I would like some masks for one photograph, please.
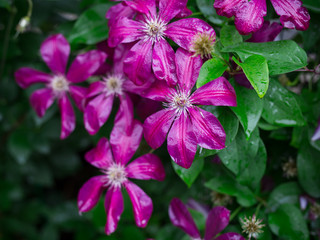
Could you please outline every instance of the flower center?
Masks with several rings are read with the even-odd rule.
[[[190,102],[188,94],[187,94],[183,92],[182,93],[178,93],[174,95],[168,107],[170,107],[176,110],[177,113],[180,114],[184,111],[188,109],[187,108],[192,106],[191,102]]]
[[[122,183],[126,181],[127,180],[126,175],[127,177],[127,174],[125,170],[125,166],[118,164],[114,164],[110,166],[105,173],[107,176],[108,180],[107,185],[110,185],[116,187],[121,187]]]
[[[51,82],[51,88],[52,88],[54,92],[59,93],[64,92],[69,90],[69,84],[67,80],[64,76],[58,75],[56,77],[55,75]]]
[[[210,58],[211,57],[211,53],[213,49],[215,40],[215,37],[213,37],[210,35],[206,33],[201,33],[196,36],[192,44],[192,51],[195,52],[195,55],[200,55],[202,59],[203,58],[206,57],[206,58]]]
[[[154,42],[158,41],[163,38],[165,34],[164,32],[166,29],[166,23],[165,23],[160,19],[158,18],[154,18],[156,19],[147,19],[144,26],[143,30],[146,34],[147,35],[146,37],[147,39],[151,39]]]
[[[107,92],[110,94],[116,94],[121,95],[122,93],[122,86],[124,79],[119,75],[111,75],[105,78],[104,79],[106,86]]]

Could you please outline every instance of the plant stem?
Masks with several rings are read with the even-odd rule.
[[[230,223],[242,209],[242,206],[239,206],[231,215],[229,221]]]
[[[260,209],[263,204],[261,201],[256,209],[255,214],[256,218],[259,213]]]

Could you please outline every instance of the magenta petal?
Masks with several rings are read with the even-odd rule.
[[[84,106],[87,93],[87,88],[83,88],[85,87],[71,85],[70,88],[70,94],[74,101],[77,107],[82,111],[84,111]]]
[[[112,188],[107,191],[107,193],[105,199],[105,209],[107,217],[105,228],[105,232],[108,236],[109,235],[115,231],[117,227],[121,215],[124,209],[123,197],[121,192],[121,188]]]
[[[49,37],[43,42],[40,49],[41,55],[43,59],[46,63],[48,67],[53,71],[51,72],[65,74],[66,67],[68,59],[70,52],[70,46],[68,42],[62,34],[57,34]]]
[[[104,52],[97,50],[92,50],[82,54],[78,55],[75,59],[70,67],[67,75],[67,79],[72,82],[74,83],[78,83],[84,81],[96,72],[99,68],[105,61],[107,56]]]
[[[263,18],[267,13],[266,0],[251,0],[251,1],[241,5],[236,14],[235,21],[235,25],[240,34],[242,34],[246,35],[255,32],[261,28],[263,24],[264,20]]]
[[[245,238],[239,234],[237,233],[226,233],[221,235],[218,237],[214,239],[216,240],[245,240]]]
[[[175,162],[180,166],[187,169],[191,166],[196,153],[197,147],[196,137],[193,131],[193,127],[187,113],[183,112],[178,119],[175,120],[169,132],[167,139],[167,146],[168,152],[174,162]]]
[[[132,162],[126,167],[127,177],[130,178],[145,180],[154,179],[154,180],[163,181],[165,178],[165,171],[161,161],[159,157],[153,154],[145,154]]]
[[[218,15],[224,16],[229,18],[235,15],[239,7],[248,2],[248,0],[215,0],[214,3],[214,7],[216,10]]]
[[[114,126],[110,136],[110,142],[112,149],[113,154],[115,161],[116,162],[123,165],[126,165],[127,163],[132,157],[136,151],[140,144],[140,143],[142,136],[143,129],[141,124],[138,120],[133,122],[132,130],[130,134],[126,134],[122,127],[116,126]]]
[[[120,19],[118,18],[122,18],[126,17],[130,19],[134,16],[135,12],[128,6],[123,3],[119,3],[121,4],[117,4],[109,8],[109,9],[107,12],[106,17],[108,20],[108,25],[110,26],[117,22]]]
[[[97,168],[102,169],[107,169],[113,162],[113,158],[109,142],[108,141],[106,138],[101,138],[98,143],[97,146],[85,154],[85,157],[86,161]]]
[[[32,106],[39,117],[43,117],[47,109],[53,104],[54,100],[53,94],[51,89],[45,88],[41,89],[40,89],[33,92],[30,98],[30,101]]]
[[[104,181],[103,180],[103,176],[97,176],[91,178],[83,185],[79,191],[78,196],[78,204],[79,212],[86,212],[92,209],[97,203],[103,190]]]
[[[318,140],[319,138],[320,140],[320,119],[319,119],[317,128],[316,129],[313,135],[311,140],[314,141]]]
[[[104,82],[100,81],[96,81],[96,82],[91,83],[88,90],[86,98],[88,98],[86,99],[92,98],[103,92],[106,88],[106,86]]]
[[[282,30],[284,28],[281,25],[275,22],[274,21],[271,25],[269,21],[265,21],[263,24],[262,28],[261,28],[256,32],[252,34],[251,38],[246,41],[249,42],[265,42],[274,41],[274,40]]]
[[[180,13],[175,16],[175,18],[184,18],[190,16],[192,13],[191,9],[190,11],[186,6]]]
[[[120,106],[114,122],[114,126],[122,128],[126,133],[127,134],[131,134],[132,129],[133,125],[133,119],[134,115],[133,111],[133,104],[128,94],[124,94],[119,96],[120,100]]]
[[[153,208],[152,200],[151,199],[143,190],[133,183],[129,181],[128,181],[124,183],[125,187],[131,200],[133,207],[134,216],[136,224],[139,227],[145,227],[147,224],[152,214]]]
[[[196,136],[198,145],[204,148],[209,149],[217,149],[219,150],[225,148],[225,143],[226,135],[224,130],[222,126],[218,120],[213,114],[203,110],[197,107],[193,108],[190,108],[189,111],[190,114],[195,136]]]
[[[224,207],[220,206],[217,206],[212,209],[209,213],[208,217],[206,221],[205,236],[205,240],[210,240],[224,229],[226,228],[229,223],[230,211]]]
[[[110,47],[116,47],[118,44],[123,43],[130,43],[142,38],[144,35],[142,31],[140,30],[143,30],[144,24],[140,22],[133,20],[132,20],[125,17],[119,19],[112,24],[110,28],[109,33],[108,43]]]
[[[186,8],[188,0],[160,0],[159,3],[159,15],[161,19],[165,22],[169,22],[172,19]]]
[[[176,72],[175,65],[175,55],[174,51],[170,45],[166,40],[162,39],[159,40],[161,41],[158,41],[154,44],[153,55],[152,67],[155,75],[159,80],[164,80],[171,86],[175,86],[177,82]]]
[[[126,0],[125,3],[133,9],[148,16],[150,16],[150,15],[154,17],[156,14],[156,1],[154,0],[133,0],[135,1],[130,0]]]
[[[235,106],[237,105],[236,98],[236,94],[234,89],[230,83],[223,77],[220,77],[208,83],[196,90],[192,95],[190,99],[190,101],[194,104],[204,105],[225,106]]]
[[[283,25],[288,28],[296,28],[297,30],[301,30],[303,31],[308,29],[310,20],[310,16],[306,8],[302,7],[302,1],[300,0],[271,0],[271,2],[276,12],[280,17],[280,20]]]
[[[180,199],[174,198],[171,202],[169,206],[169,217],[174,226],[178,227],[188,234],[190,236],[195,239],[200,239],[201,237],[199,231],[196,226],[194,220],[193,220],[191,215],[184,204],[182,203]]]
[[[133,43],[129,43],[127,44],[119,44],[115,49],[114,47],[113,65],[113,73],[115,74],[124,75],[123,72],[124,72],[123,69],[124,60],[125,60],[127,55],[130,50],[134,45]]]
[[[134,45],[127,55],[127,56],[124,62],[124,71],[127,75],[129,79],[135,83],[137,85],[141,85],[148,81],[152,76],[151,70],[152,62],[152,42],[149,40],[140,40],[139,42]]]
[[[215,39],[216,35],[214,30],[209,24],[202,20],[197,18],[188,18],[186,19],[182,19],[169,24],[165,32],[166,35],[175,42],[181,47],[189,51],[192,51],[194,45],[194,41],[200,36],[203,34],[210,36],[211,39]]]
[[[85,108],[84,115],[84,124],[87,131],[92,135],[96,134],[99,130],[102,125],[106,122],[111,112],[113,104],[114,95],[110,95],[106,97],[105,98],[105,94],[100,94],[89,102]]]
[[[29,68],[21,68],[15,72],[14,75],[17,83],[20,87],[25,88],[26,88],[33,84],[38,83],[49,83],[52,78],[49,74]]]
[[[74,111],[70,101],[67,95],[65,93],[58,101],[59,107],[61,115],[61,133],[60,138],[63,139],[64,139],[69,136],[71,132],[75,129],[75,125],[76,123]]]
[[[143,126],[144,128],[144,137],[149,145],[154,149],[155,149],[161,146],[165,140],[168,132],[176,114],[174,110],[166,109],[164,109],[148,117],[145,121]]]
[[[180,89],[188,93],[190,93],[197,80],[202,65],[202,61],[200,57],[201,56],[195,56],[191,53],[181,48],[179,48],[176,53],[176,66],[177,70],[178,82]]]
[[[168,98],[173,95],[176,94],[176,90],[173,88],[169,87],[166,83],[166,82],[161,81],[157,81],[153,83],[150,88],[141,94],[144,98],[152,99],[152,100],[164,102],[168,102],[169,99]]]

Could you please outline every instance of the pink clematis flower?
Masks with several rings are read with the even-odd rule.
[[[63,139],[67,137],[75,128],[75,116],[74,111],[68,96],[70,94],[71,98],[75,101],[76,106],[81,110],[83,110],[83,101],[85,98],[87,92],[86,88],[74,85],[76,83],[83,82],[92,75],[100,67],[107,57],[106,54],[100,51],[93,50],[77,56],[71,65],[68,72],[66,74],[66,68],[67,62],[70,52],[70,45],[61,33],[48,37],[42,44],[40,49],[41,55],[43,59],[52,72],[52,74],[45,73],[29,68],[21,68],[15,72],[15,78],[19,86],[23,88],[26,88],[35,83],[41,83],[45,84],[45,88],[34,91],[30,98],[31,104],[39,117],[43,117],[46,111],[53,103],[55,99],[57,99],[61,115],[61,133],[60,138]]]
[[[261,28],[264,21],[263,17],[266,16],[267,12],[266,0],[250,0],[252,1],[244,0],[216,0],[214,3],[214,7],[219,15],[224,16],[229,18],[235,15],[235,25],[238,31],[242,34],[246,35],[255,32]],[[270,0],[276,12],[280,17],[280,22],[287,28],[301,30],[303,31],[308,29],[309,26],[310,16],[306,8],[302,7],[302,3],[301,0]]]
[[[159,158],[153,154],[146,154],[138,158],[126,166],[134,154],[138,147],[142,136],[143,129],[140,123],[135,121],[131,135],[127,135],[123,134],[123,129],[115,126],[110,137],[110,145],[106,138],[103,138],[98,142],[97,147],[88,152],[85,156],[86,160],[92,165],[100,169],[103,175],[93,177],[86,182],[81,188],[78,195],[78,206],[80,213],[90,211],[97,203],[103,190],[107,190],[105,198],[105,208],[107,216],[107,220],[105,228],[105,232],[109,235],[115,231],[119,220],[124,208],[121,187],[126,189],[131,200],[132,201],[135,221],[138,227],[145,227],[150,219],[153,209],[152,199],[140,188],[129,180],[129,178],[145,180],[153,179],[160,181],[164,180],[165,176],[165,171]]]
[[[196,57],[191,53],[181,48],[177,50],[175,62],[178,81],[176,89],[168,86],[163,82],[155,82],[149,91],[144,94],[145,97],[158,101],[162,101],[167,108],[156,113],[148,117],[144,123],[144,136],[149,145],[154,149],[160,147],[163,143],[168,132],[167,148],[172,159],[179,165],[188,169],[191,165],[197,150],[197,144],[202,147],[209,149],[223,149],[225,146],[225,131],[216,117],[211,113],[203,110],[195,105],[235,106],[236,106],[236,97],[234,89],[226,79],[222,77],[210,82],[198,89],[191,95],[191,91],[197,79],[202,63],[200,56]]]
[[[180,228],[194,240],[202,240],[200,239],[209,240],[244,240],[246,239],[237,233],[225,233],[220,235],[216,237],[222,230],[226,228],[229,223],[230,211],[227,209],[221,206],[214,207],[209,213],[206,222],[205,235],[202,239],[198,229],[193,219],[186,206],[182,202],[180,199],[174,198],[171,202],[169,208],[169,216],[171,221],[173,225]]]
[[[182,13],[186,9],[187,0],[159,0],[157,4],[155,0],[135,0],[133,1],[125,1],[127,5],[134,9],[139,13],[135,20],[124,17],[113,23],[110,27],[108,43],[110,47],[114,47],[121,43],[136,42],[129,52],[124,63],[124,68],[125,72],[131,81],[138,85],[140,85],[147,81],[153,74],[152,69],[157,79],[162,80],[166,80],[170,86],[175,86],[177,79],[174,67],[175,63],[174,51],[170,45],[165,39],[167,37],[171,39],[186,50],[201,54],[205,51],[210,51],[215,40],[215,31],[211,26],[202,20],[194,18],[183,19],[170,23],[172,19]],[[156,5],[160,5],[158,14],[157,12]]]

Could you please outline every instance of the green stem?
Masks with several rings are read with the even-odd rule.
[[[31,18],[33,9],[33,4],[32,0],[27,0],[28,2],[29,7],[28,8],[27,17]]]
[[[261,207],[263,204],[261,201],[256,209],[255,214],[256,218],[257,217],[261,208]]]
[[[239,206],[231,215],[229,221],[230,222],[233,220],[242,209],[242,206]]]
[[[200,12],[196,12],[192,14],[188,17],[200,16],[204,15]]]

